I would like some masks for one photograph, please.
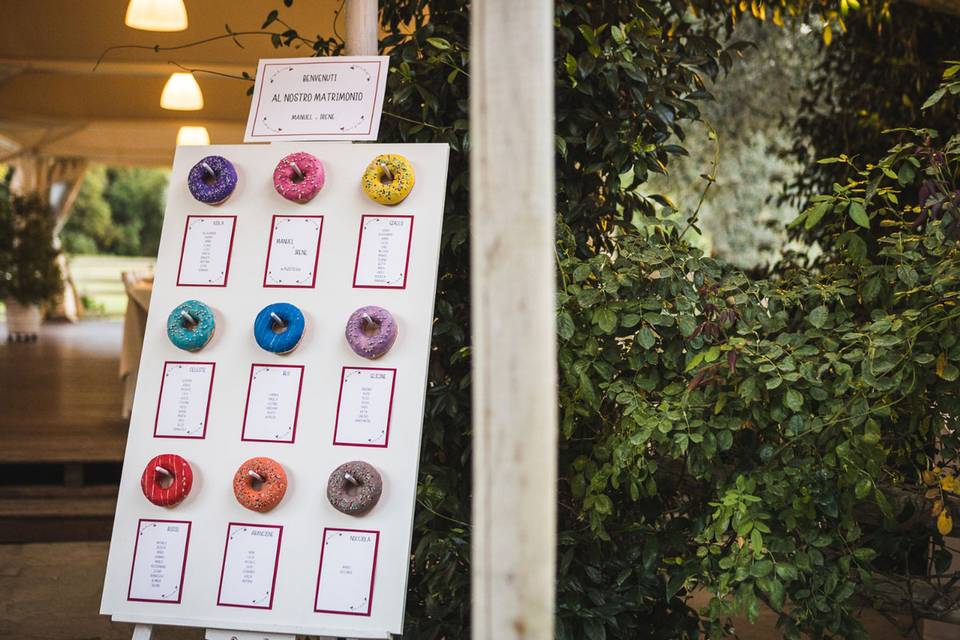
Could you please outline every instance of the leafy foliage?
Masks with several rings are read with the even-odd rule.
[[[53,245],[55,223],[46,202],[37,196],[12,197],[5,183],[0,190],[0,299],[12,298],[25,305],[40,304],[49,301],[62,292],[62,280],[57,258],[59,253]]]
[[[804,168],[787,191],[794,203],[804,203],[812,196],[830,189],[833,182],[844,182],[848,174],[844,165],[810,165],[818,158],[834,157],[851,150],[870,158],[879,158],[890,144],[883,131],[897,127],[928,127],[944,131],[953,125],[956,108],[945,102],[924,113],[923,102],[937,89],[942,61],[958,57],[957,34],[960,30],[960,17],[936,13],[926,8],[908,3],[897,3],[892,11],[881,4],[868,4],[863,11],[850,13],[832,46],[825,46],[815,70],[809,74],[808,87],[794,126],[797,135],[790,153]]]
[[[168,180],[168,171],[142,168],[111,168],[100,166],[88,170],[74,206],[72,214],[61,233],[61,239],[67,253],[91,253],[136,256],[155,256],[158,249],[163,215],[164,194]]]
[[[864,173],[862,181],[822,198],[828,213],[865,233],[858,213],[850,214],[851,192],[864,191],[879,175],[878,197],[863,206],[866,223],[888,213],[895,229],[877,239],[877,256],[838,261],[817,275],[801,269],[782,271],[776,281],[749,281],[743,274],[689,250],[671,234],[618,239],[613,253],[562,262],[570,280],[561,296],[561,359],[564,439],[593,441],[592,455],[575,457],[567,489],[596,535],[617,542],[625,522],[648,530],[645,540],[657,539],[662,562],[655,568],[669,595],[702,585],[716,595],[703,615],[710,636],[720,636],[724,617],[737,610],[756,616],[760,601],[780,612],[785,637],[799,637],[799,630],[845,638],[865,637],[852,612],[870,598],[895,610],[909,600],[905,592],[890,602],[873,591],[877,571],[906,565],[922,580],[926,566],[915,567],[913,552],[924,547],[934,527],[931,514],[917,514],[918,507],[940,517],[938,536],[948,530],[954,481],[934,481],[955,476],[958,363],[960,359],[955,283],[960,276],[960,249],[951,237],[957,218],[960,137],[936,152],[923,143],[897,146],[892,158],[928,158],[916,167],[917,182],[947,180],[947,200],[937,186],[926,201],[927,217],[918,208],[888,209],[903,185],[887,186],[891,156]],[[946,463],[935,468],[930,455],[937,451]],[[851,231],[840,228],[833,233],[838,244]],[[921,502],[925,491],[934,502]]]

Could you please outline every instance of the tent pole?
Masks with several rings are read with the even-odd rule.
[[[552,0],[474,0],[471,13],[471,83],[470,87],[473,413],[472,636],[474,640],[553,639],[556,533],[557,412],[555,306],[555,189],[554,166],[553,4]]]
[[[378,14],[378,0],[349,0],[345,5],[346,17],[346,32],[345,39],[346,51],[347,55],[364,56],[378,55],[378,37],[379,33]]]

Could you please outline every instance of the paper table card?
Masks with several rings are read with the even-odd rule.
[[[334,444],[373,447],[387,447],[389,440],[389,433],[396,374],[396,369],[364,367],[343,367],[334,433]]]
[[[310,288],[315,286],[320,242],[322,230],[323,216],[273,215],[263,287],[281,287]]]
[[[245,608],[272,609],[283,526],[259,525],[240,523],[230,523],[228,527],[217,602],[218,606],[228,606]]]
[[[275,140],[377,140],[389,66],[389,56],[351,57],[260,59],[245,133],[244,142],[255,142]]]
[[[177,362],[169,361],[164,363],[153,436],[161,438],[196,438],[201,439],[205,437],[215,368],[215,362]]]
[[[413,229],[414,216],[408,215],[364,215],[361,219],[361,227],[354,276],[353,286],[357,288],[389,288],[404,289],[406,285]]]
[[[192,216],[187,216],[182,244],[180,263],[177,281],[177,286],[198,286],[225,287],[227,283],[236,221],[236,216]]]
[[[376,563],[380,532],[376,531],[325,528],[323,538],[315,604],[315,612],[363,616],[369,616],[372,609]]]
[[[187,521],[177,521],[142,519],[138,521],[127,600],[133,601],[180,604],[181,600],[191,524]]]
[[[294,443],[295,438],[304,369],[303,365],[278,365],[252,364],[241,440],[249,441]]]

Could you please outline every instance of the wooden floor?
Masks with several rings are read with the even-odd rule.
[[[5,329],[0,329],[0,463],[121,462],[128,423],[121,418],[122,388],[118,375],[122,327],[121,322],[91,321],[74,324],[49,324],[44,326],[41,340],[36,343],[7,343]]]
[[[100,598],[108,545],[104,542],[15,545],[0,545],[0,640],[131,640],[132,625],[111,622],[109,617],[99,615]],[[157,627],[152,640],[200,640],[203,636],[202,630],[170,627]]]

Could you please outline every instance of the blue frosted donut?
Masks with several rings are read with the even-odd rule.
[[[299,308],[289,303],[280,302],[268,305],[259,312],[254,323],[254,336],[259,346],[265,350],[273,353],[284,354],[291,352],[300,343],[305,327],[305,318]]]
[[[215,205],[222,203],[233,193],[238,181],[238,176],[234,165],[223,156],[211,155],[204,158],[192,167],[188,175],[188,188],[195,199],[206,204]]]
[[[174,346],[187,351],[200,351],[211,339],[215,331],[215,314],[208,306],[198,300],[188,300],[174,308],[168,317],[167,326],[167,335]]]

